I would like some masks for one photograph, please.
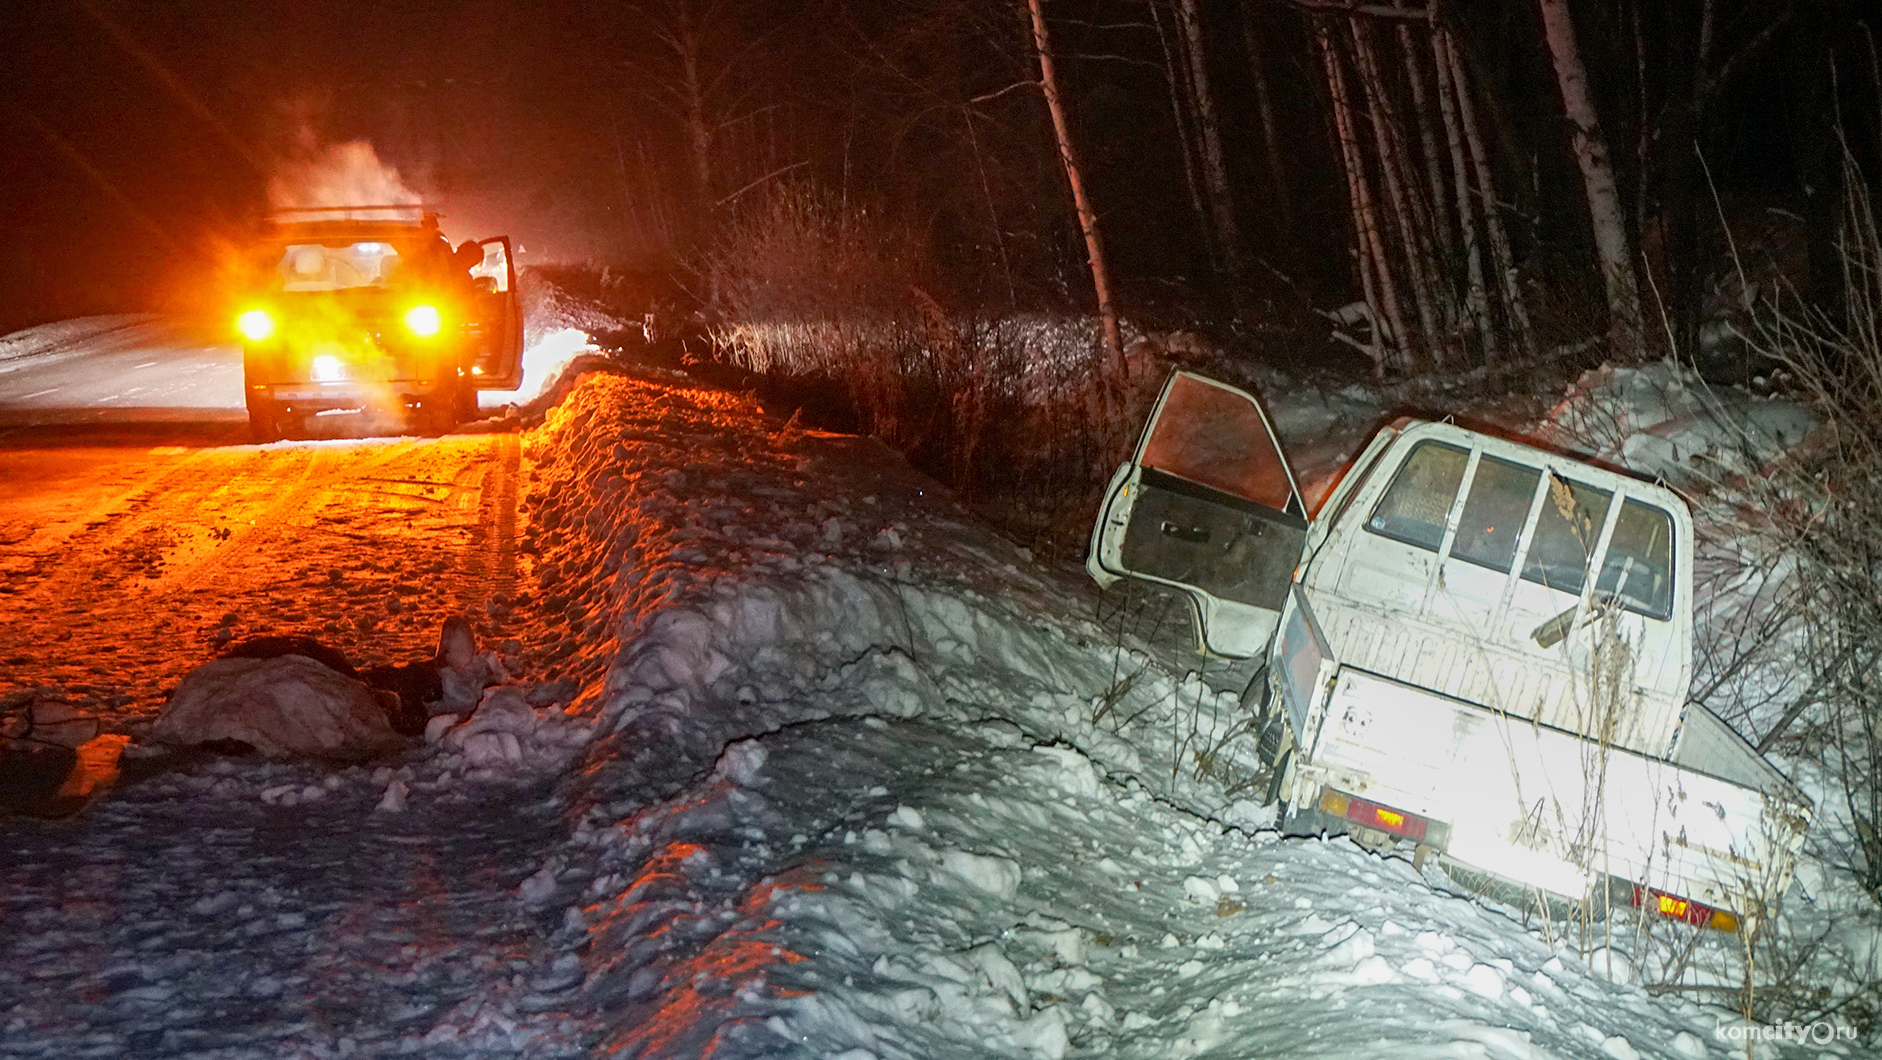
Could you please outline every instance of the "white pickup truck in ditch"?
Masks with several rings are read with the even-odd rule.
[[[1399,420],[1373,438],[1311,519],[1259,401],[1239,389],[1180,371],[1166,385],[1133,459],[1115,475],[1094,531],[1086,568],[1102,585],[1130,577],[1180,589],[1193,601],[1200,643],[1209,654],[1267,660],[1242,700],[1260,734],[1258,754],[1291,832],[1345,831],[1374,848],[1398,846],[1516,885],[1532,896],[1594,907],[1628,903],[1727,931],[1755,922],[1787,888],[1811,811],[1808,799],[1712,713],[1685,698],[1691,674],[1693,530],[1687,505],[1669,489],[1568,457],[1446,423]]]

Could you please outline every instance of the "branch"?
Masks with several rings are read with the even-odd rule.
[[[752,181],[746,185],[715,203],[713,208],[717,209],[724,206],[754,188],[770,180],[783,174],[810,164],[809,159],[781,167]]]
[[[1695,110],[1703,110],[1708,97],[1733,77],[1746,59],[1766,45],[1775,34],[1789,23],[1795,13],[1795,7],[1788,7],[1766,25],[1722,64],[1717,73],[1706,78],[1704,97],[1696,101]]]
[[[1041,83],[1037,80],[1022,80],[1009,85],[999,90],[969,99],[967,103],[971,105],[989,101],[1016,90],[1023,88],[1037,88]]]
[[[1429,22],[1433,19],[1428,8],[1405,9],[1358,2],[1354,0],[1278,0],[1288,5],[1309,11],[1341,13],[1387,19]]]

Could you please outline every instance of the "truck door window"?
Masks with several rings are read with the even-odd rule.
[[[1369,530],[1380,535],[1435,552],[1442,542],[1446,521],[1468,460],[1468,450],[1438,442],[1426,441],[1418,444],[1407,457],[1366,524]]]
[[[1274,509],[1304,516],[1292,503],[1294,493],[1286,467],[1258,408],[1234,392],[1185,376],[1179,376],[1171,387],[1141,459],[1143,465]]]
[[[1541,474],[1540,470],[1486,455],[1479,461],[1451,548],[1451,556],[1506,574],[1512,567],[1520,533],[1527,518]]]
[[[1551,473],[1547,487],[1549,494],[1543,501],[1534,536],[1523,566],[1522,578],[1562,592],[1579,595],[1584,587],[1587,569],[1607,514],[1611,493],[1567,480]]]
[[[1624,502],[1616,522],[1597,582],[1597,591],[1605,596],[1616,596],[1628,610],[1658,619],[1670,617],[1672,603],[1671,516],[1661,509],[1629,498]]]

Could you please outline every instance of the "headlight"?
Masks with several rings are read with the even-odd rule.
[[[404,315],[404,322],[409,331],[420,337],[431,337],[437,335],[441,329],[442,319],[440,311],[434,306],[427,304],[412,306]]]
[[[312,359],[310,367],[310,379],[315,382],[333,382],[347,379],[347,371],[344,363],[339,357],[331,355],[318,355]]]
[[[276,329],[276,323],[272,315],[266,309],[254,308],[241,313],[236,320],[236,329],[246,340],[253,342],[260,342],[272,337]]]

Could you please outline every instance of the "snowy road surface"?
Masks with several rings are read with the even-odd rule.
[[[1745,1053],[1716,1034],[1726,1011],[1628,985],[1627,961],[1597,954],[1611,926],[1544,923],[1472,901],[1438,873],[1336,841],[1280,840],[1255,802],[1236,703],[1143,639],[1152,622],[1004,540],[878,444],[780,426],[747,400],[654,374],[591,377],[530,434],[217,447],[198,435],[8,435],[0,452],[0,695],[63,697],[131,736],[139,774],[67,820],[0,822],[0,1057],[775,1057],[859,1060],[972,1057],[1721,1057]],[[423,653],[444,613],[468,612],[517,674],[461,723],[382,761],[348,765],[167,754],[148,745],[147,723],[181,672],[235,634],[303,629],[373,662]],[[1699,938],[1701,958],[1732,940]]]
[[[37,328],[0,338],[0,428],[25,424],[155,420],[227,421],[244,419],[240,346],[209,342],[179,326],[145,317],[94,317]]]

